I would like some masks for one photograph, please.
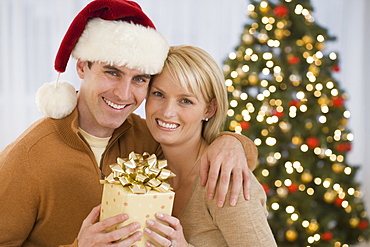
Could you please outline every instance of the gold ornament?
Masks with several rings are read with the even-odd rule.
[[[307,228],[310,233],[314,233],[318,231],[319,227],[319,225],[316,221],[312,221],[309,225],[308,228]]]
[[[344,126],[348,125],[347,124],[347,119],[343,118],[340,119],[340,124]]]
[[[332,166],[332,170],[336,173],[338,174],[343,172],[345,167],[343,164],[338,163],[334,163]]]
[[[333,203],[335,199],[337,194],[335,193],[337,192],[330,190],[332,191],[328,191],[324,194],[324,198],[325,202],[329,203]]]
[[[280,40],[281,39],[284,37],[284,30],[280,29],[276,29],[274,32],[276,39]]]
[[[313,178],[311,173],[309,172],[305,172],[301,175],[301,179],[304,183],[308,183],[311,182]]]
[[[289,192],[287,188],[285,187],[281,187],[277,189],[277,195],[281,198],[286,198]]]
[[[285,236],[288,241],[292,242],[296,240],[298,235],[298,233],[293,229],[291,229],[287,231],[286,232]]]
[[[316,45],[315,45],[318,50],[323,50],[325,47],[324,43],[316,43]]]
[[[248,33],[247,33],[245,34],[244,34],[242,38],[245,44],[249,45],[250,44],[253,42],[253,36]]]
[[[268,6],[260,6],[260,8],[259,6],[260,10],[263,14],[267,14],[270,10],[270,7]]]
[[[292,142],[294,145],[298,145],[297,146],[302,144],[303,141],[301,137],[297,136],[295,136],[292,138]]]
[[[356,228],[358,225],[360,221],[357,217],[354,217],[350,219],[349,222],[349,223],[352,228]]]
[[[302,41],[306,44],[311,43],[313,42],[313,38],[310,36],[306,35],[302,37]]]
[[[251,73],[253,74],[249,75],[248,80],[251,86],[252,85],[256,85],[258,82],[258,77],[256,73]]]

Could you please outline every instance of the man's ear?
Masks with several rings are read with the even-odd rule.
[[[205,118],[211,119],[209,118],[213,117],[217,110],[217,101],[214,97],[208,105],[205,113],[204,119]]]
[[[84,79],[85,71],[88,67],[87,68],[87,63],[89,62],[85,61],[78,60],[76,64],[76,68],[78,75],[81,78],[79,79]]]

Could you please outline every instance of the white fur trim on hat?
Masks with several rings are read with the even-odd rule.
[[[46,83],[37,90],[36,95],[36,103],[38,110],[46,116],[57,119],[63,118],[69,115],[75,108],[77,104],[77,95],[74,86],[66,82],[49,82],[51,83]]]
[[[131,69],[136,69],[147,74],[156,74],[162,71],[163,65],[168,53],[169,47],[168,43],[164,37],[155,29],[135,24],[122,21],[109,21],[98,18],[94,18],[88,22],[85,29],[72,52],[72,56],[77,59],[94,62],[96,61],[118,66],[125,66]]]

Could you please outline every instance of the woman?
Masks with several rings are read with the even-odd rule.
[[[227,205],[221,208],[217,207],[214,202],[207,199],[204,187],[199,186],[199,159],[206,148],[217,136],[225,120],[228,105],[226,89],[222,72],[212,57],[200,48],[189,46],[177,46],[170,49],[163,71],[152,79],[146,103],[146,114],[147,124],[154,138],[160,143],[170,168],[177,176],[169,180],[176,193],[172,216],[159,213],[157,217],[169,225],[163,224],[149,220],[145,232],[154,240],[163,246],[245,246],[269,246],[277,246],[267,221],[266,196],[262,187],[254,176],[252,176],[251,188],[251,199],[247,201],[242,199],[244,195],[240,194],[238,204],[234,207]],[[257,159],[257,148],[248,153],[248,159]],[[153,229],[163,233],[164,237],[156,233]],[[154,246],[152,242],[146,246]]]

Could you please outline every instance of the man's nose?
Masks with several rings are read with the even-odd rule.
[[[114,90],[114,94],[120,99],[123,101],[127,100],[131,97],[132,91],[133,90],[130,82],[125,80],[126,81],[121,81],[119,84],[118,82]]]

